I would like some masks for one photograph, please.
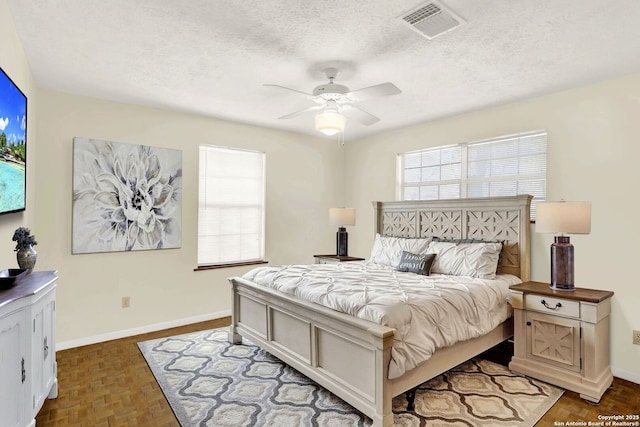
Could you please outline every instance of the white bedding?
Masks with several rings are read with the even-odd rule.
[[[271,266],[256,268],[245,274],[243,278],[264,286],[367,320],[396,329],[389,370],[389,379],[398,377],[430,358],[435,349],[452,345],[460,341],[480,336],[492,330],[511,315],[509,286],[521,282],[518,277],[510,275],[499,275],[490,280],[460,276],[435,275],[427,276],[397,271],[390,267],[364,262],[347,262],[345,263],[281,266]]]

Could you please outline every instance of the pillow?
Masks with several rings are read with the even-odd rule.
[[[502,260],[502,249],[504,246],[505,240],[485,240],[473,238],[460,239],[462,238],[454,239],[456,238],[450,239],[438,237],[433,237],[432,240],[441,242],[462,243],[499,243],[502,247],[499,254],[498,263],[496,267],[496,275]]]
[[[500,254],[502,247],[502,243],[465,243],[443,242],[434,241],[429,244],[428,253],[435,253],[436,257],[432,267],[432,273],[436,273],[459,276],[467,276],[479,278],[491,279],[495,278]]]
[[[432,240],[435,241],[441,242],[460,243],[471,243],[480,242],[482,241],[477,241],[472,238],[463,239],[461,238],[451,238],[433,237]]]
[[[429,276],[432,265],[436,256],[435,254],[420,254],[422,255],[414,254],[403,250],[397,270],[403,272],[410,272],[422,275]]]
[[[464,238],[466,239],[458,238],[451,238],[451,239],[439,237],[433,237],[432,240],[441,242],[462,243],[497,243],[504,244],[505,240],[487,240],[472,238]]]
[[[415,254],[422,254],[427,252],[428,246],[432,238],[408,238],[385,236],[376,234],[369,261],[376,264],[390,266],[394,268],[398,266],[403,250]]]

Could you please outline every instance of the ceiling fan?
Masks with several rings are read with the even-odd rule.
[[[298,90],[275,84],[264,84],[264,86],[275,87],[302,94],[306,96],[316,104],[280,117],[278,119],[288,119],[315,111],[321,111],[316,116],[316,129],[326,135],[333,135],[343,131],[347,117],[368,126],[378,122],[379,118],[354,104],[369,99],[400,94],[401,90],[392,83],[388,82],[352,91],[346,86],[333,82],[339,72],[337,68],[327,68],[323,71],[329,82],[315,87],[311,93],[306,93]]]

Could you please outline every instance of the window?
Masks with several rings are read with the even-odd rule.
[[[198,226],[198,266],[207,266],[262,261],[264,257],[264,196],[265,154],[261,152],[210,146],[199,146],[199,203]]]
[[[538,131],[480,141],[398,154],[399,181],[398,190],[400,200],[429,200],[459,198],[492,197],[525,194],[534,195],[530,216],[535,219],[535,203],[546,199],[546,150],[547,136],[545,131]]]

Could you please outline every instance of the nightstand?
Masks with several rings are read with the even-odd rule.
[[[508,367],[512,370],[576,392],[585,400],[597,403],[613,380],[609,362],[609,316],[611,309],[610,302],[614,292],[579,288],[572,291],[551,289],[548,283],[526,282],[521,284],[510,286],[514,316],[514,355]]]
[[[327,255],[313,255],[316,259],[316,264],[324,264],[344,262],[355,261],[361,261],[366,260],[363,258],[347,256]]]

